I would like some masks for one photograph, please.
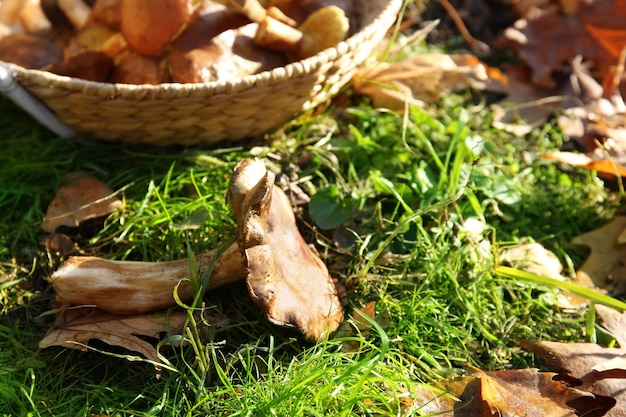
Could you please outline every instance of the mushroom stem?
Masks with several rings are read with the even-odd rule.
[[[248,17],[252,21],[259,24],[255,39],[257,45],[280,51],[292,51],[297,49],[302,39],[302,33],[297,29],[275,18],[268,14],[266,9],[260,4],[258,0],[224,0],[226,4]]]
[[[39,0],[27,0],[19,17],[20,21],[26,32],[35,34],[46,33],[50,31],[52,27],[51,23],[44,13]]]
[[[58,6],[63,12],[67,18],[77,30],[84,27],[88,20],[91,12],[91,8],[87,4],[81,0],[58,0]]]
[[[232,7],[241,13],[245,15],[251,20],[257,23],[261,21],[266,17],[267,13],[266,9],[256,0],[227,0],[227,3]]]
[[[164,262],[118,261],[86,256],[70,257],[49,279],[60,301],[72,305],[91,305],[111,313],[125,315],[140,314],[170,307],[176,303],[172,293],[176,287],[181,300],[186,301],[194,296],[194,288],[182,279],[190,276],[188,259]],[[233,242],[217,259],[208,282],[206,290],[214,289],[244,279],[246,274],[240,248]],[[201,274],[209,267],[217,251],[213,250],[195,257]]]
[[[26,3],[26,0],[4,0],[0,5],[0,23],[1,23],[7,26],[12,26],[17,20],[22,10]]]
[[[288,25],[266,14],[264,19],[258,22],[258,28],[254,40],[257,45],[280,51],[293,51],[298,50],[303,38],[303,33],[299,30]]]

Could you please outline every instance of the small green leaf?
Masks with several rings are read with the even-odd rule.
[[[345,223],[350,217],[352,206],[352,200],[344,199],[340,198],[338,188],[332,184],[322,189],[313,195],[309,204],[309,212],[313,220],[318,227],[323,230],[327,230],[335,228]]]

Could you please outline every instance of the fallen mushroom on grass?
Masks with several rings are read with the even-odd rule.
[[[274,177],[261,162],[245,159],[236,165],[229,187],[229,200],[237,222],[237,240],[217,257],[208,282],[207,290],[240,280],[245,279],[250,296],[269,321],[280,326],[295,327],[310,340],[322,340],[335,330],[343,320],[343,312],[334,283],[321,259],[306,243],[299,232],[289,200],[282,190],[274,186]],[[49,278],[60,304],[75,306],[85,305],[116,314],[140,314],[175,306],[174,290],[182,301],[193,298],[195,289],[184,278],[190,275],[188,260],[165,262],[140,262],[107,260],[95,257],[71,257]],[[210,265],[217,252],[213,251],[196,257],[201,274]]]
[[[247,273],[246,282],[250,296],[265,314],[269,321],[278,325],[295,327],[310,339],[320,340],[336,329],[343,320],[343,313],[336,288],[322,260],[310,248],[299,233],[288,197],[278,187],[274,187],[274,176],[258,161],[244,159],[236,166],[229,190],[233,211],[239,212],[237,231],[239,248],[243,251]]]

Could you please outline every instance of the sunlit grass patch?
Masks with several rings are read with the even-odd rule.
[[[413,108],[406,115],[374,108],[363,102],[300,117],[262,141],[225,149],[187,148],[145,148],[120,144],[80,144],[53,138],[3,101],[3,110],[14,112],[19,123],[0,125],[11,151],[0,170],[5,187],[0,193],[0,300],[3,304],[0,337],[0,393],[4,393],[0,415],[197,415],[394,415],[420,412],[421,403],[413,401],[418,386],[465,373],[467,363],[484,369],[506,369],[538,365],[517,347],[518,338],[582,341],[585,337],[585,311],[562,311],[541,288],[494,274],[498,247],[526,240],[539,241],[557,254],[566,265],[582,261],[567,244],[571,238],[609,218],[616,208],[612,196],[591,172],[565,171],[539,158],[541,153],[560,146],[557,130],[536,131],[524,141],[491,129],[489,108],[468,95],[458,95],[425,109]],[[231,171],[238,159],[256,155],[279,174],[278,183],[296,195],[303,190],[312,200],[296,207],[299,225],[308,242],[314,244],[333,273],[346,287],[349,313],[373,301],[377,320],[367,330],[315,345],[302,340],[293,332],[267,324],[249,299],[243,283],[211,292],[192,312],[192,318],[221,319],[220,326],[204,326],[200,319],[196,336],[185,334],[179,346],[160,346],[159,352],[169,364],[157,380],[153,366],[96,353],[37,348],[51,322],[37,316],[51,307],[53,295],[45,279],[63,259],[38,244],[41,219],[64,174],[83,169],[104,181],[122,197],[126,207],[98,224],[63,231],[73,237],[77,252],[115,259],[162,261],[210,250],[232,237],[235,225],[224,195]],[[124,354],[102,343],[97,349]],[[357,349],[341,349],[348,338]],[[482,225],[476,233],[470,230],[469,224]]]

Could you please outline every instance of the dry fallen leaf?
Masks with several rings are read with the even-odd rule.
[[[570,401],[586,395],[582,392],[567,386],[562,382],[554,380],[555,373],[539,372],[535,368],[511,371],[496,371],[486,372],[481,375],[481,399],[488,404],[490,410],[493,415],[539,417],[562,417],[569,416],[573,417],[577,415],[573,407],[566,405]]]
[[[549,116],[564,103],[564,96],[570,94],[562,86],[551,88],[536,85],[531,83],[529,72],[527,68],[520,66],[511,66],[505,71],[508,81],[507,96],[499,102],[490,106],[495,115],[492,123],[495,128],[507,131],[521,137],[529,133],[532,129],[544,124]]]
[[[336,338],[344,338],[359,335],[366,340],[369,337],[372,325],[370,320],[373,320],[383,328],[389,326],[389,318],[387,313],[377,314],[375,310],[376,305],[376,301],[371,301],[364,306],[353,311],[349,320],[345,320],[338,328],[333,337]],[[342,342],[342,352],[358,352],[361,343],[357,340],[347,340]]]
[[[588,393],[568,386],[562,382],[554,379],[557,374],[550,372],[540,372],[536,369],[478,372],[477,374],[458,379],[443,381],[439,386],[446,395],[437,394],[433,400],[425,405],[424,411],[430,413],[447,417],[483,417],[506,416],[550,417],[561,417],[581,415],[576,413],[577,409],[568,402],[590,397]],[[429,397],[434,397],[432,392]]]
[[[504,263],[525,271],[559,280],[565,280],[561,274],[562,270],[562,266],[557,256],[553,252],[546,250],[540,243],[523,243],[502,248],[499,257],[500,262]]]
[[[626,357],[626,313],[621,313],[607,307],[596,305],[596,311],[601,320],[603,325],[617,340],[619,347],[604,347],[594,343],[561,343],[545,341],[538,342],[522,341],[521,345],[526,349],[540,356],[551,369],[555,370],[575,384],[578,389],[593,394],[593,400],[587,399],[579,399],[576,407],[594,407],[598,410],[603,410],[603,413],[594,415],[626,416],[626,397],[625,382],[626,374],[624,357]]]
[[[355,92],[369,96],[376,107],[385,107],[394,110],[404,110],[406,101],[410,104],[418,105],[423,101],[436,101],[444,94],[451,91],[458,91],[468,88],[504,92],[507,84],[506,76],[496,69],[487,66],[474,56],[463,54],[456,55],[434,54],[416,55],[397,62],[381,62],[359,70],[353,79]]]
[[[553,84],[552,72],[561,69],[562,65],[579,55],[584,59],[593,62],[596,67],[604,68],[615,63],[622,49],[626,44],[626,0],[595,0],[587,2],[580,2],[574,14],[542,12],[532,7],[523,19],[517,21],[514,26],[506,30],[504,35],[517,50],[520,57],[528,63],[533,72],[533,82],[542,85],[549,86]]]
[[[64,183],[49,206],[42,224],[42,229],[47,232],[51,232],[61,226],[75,227],[85,220],[101,217],[109,214],[123,207],[123,203],[113,192],[110,188],[97,179],[84,172],[80,171],[68,174],[64,179]]]
[[[544,157],[571,165],[594,171],[608,178],[622,177],[626,176],[626,122],[625,113],[604,114],[595,106],[598,102],[588,104],[585,108],[577,109],[578,119],[568,118],[565,132],[573,130],[572,125],[578,122],[580,131],[573,138],[586,149],[586,153],[556,152],[544,155]],[[606,103],[605,110],[610,104],[606,100],[600,99]],[[563,124],[563,117],[560,124]]]
[[[626,228],[626,216],[616,216],[611,222],[593,231],[576,237],[571,242],[575,244],[591,247],[591,254],[577,271],[574,282],[585,287],[597,287],[601,289],[615,291],[621,294],[626,288],[626,266],[623,262],[626,258],[626,244],[619,244],[618,238]]]
[[[589,154],[583,154],[571,152],[555,152],[543,155],[545,158],[592,171],[610,178],[619,177],[626,177],[626,149],[616,149],[612,146],[609,148],[598,148],[593,152]],[[610,149],[618,151],[617,159],[613,159],[610,154]]]
[[[188,316],[184,313],[165,314],[166,313],[131,316],[120,316],[108,313],[91,308],[70,308],[59,313],[59,321],[55,329],[39,342],[39,347],[44,348],[54,346],[59,346],[86,351],[88,342],[93,339],[98,339],[110,345],[122,347],[141,354],[146,358],[156,363],[161,362],[154,346],[141,336],[158,339],[165,333],[170,334],[179,334]]]

